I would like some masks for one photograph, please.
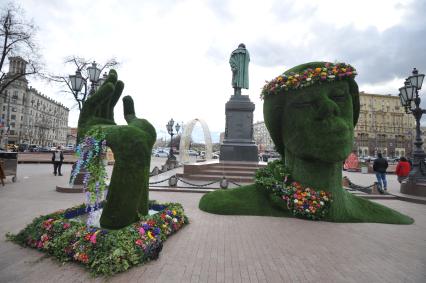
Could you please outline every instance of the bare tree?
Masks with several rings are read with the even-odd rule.
[[[68,89],[63,91],[68,94],[72,94],[78,106],[78,109],[81,111],[83,104],[86,100],[90,92],[89,87],[87,84],[89,80],[88,68],[92,61],[81,57],[71,56],[65,59],[64,63],[73,65],[76,67],[76,71],[80,72],[84,82],[82,90],[78,92],[74,91],[71,84],[70,80],[69,75],[53,75],[49,76],[50,80],[61,83],[67,86]],[[102,65],[98,65],[98,67],[101,71],[101,75],[104,70],[114,67],[120,64],[115,58],[111,58]]]
[[[40,74],[41,66],[41,62],[35,38],[36,27],[32,22],[25,19],[23,10],[12,3],[7,3],[6,8],[3,8],[0,12],[0,78],[0,94],[11,84],[18,79],[26,76]],[[7,63],[7,57],[19,56],[27,62],[26,69],[13,74],[8,74],[4,68]]]

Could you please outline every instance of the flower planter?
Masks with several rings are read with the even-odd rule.
[[[163,242],[189,222],[181,205],[177,203],[160,204],[151,203],[149,207],[158,213],[145,216],[137,222],[118,230],[109,230],[86,225],[84,218],[87,213],[85,204],[65,210],[55,212],[51,214],[35,218],[32,223],[16,235],[7,234],[8,239],[23,246],[35,248],[41,251],[54,256],[62,262],[73,261],[81,263],[95,275],[110,275],[124,271],[138,264],[157,259],[162,249]]]

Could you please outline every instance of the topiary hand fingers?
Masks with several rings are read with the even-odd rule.
[[[130,123],[134,118],[135,120],[135,115],[134,104],[133,100],[131,96],[126,96],[122,98],[123,104],[123,106],[124,116],[127,122],[128,123]]]
[[[114,108],[122,94],[124,88],[124,84],[122,81],[118,80],[115,86],[114,94],[113,92],[111,99],[110,97],[110,101],[108,109],[109,109],[108,118],[114,120]]]

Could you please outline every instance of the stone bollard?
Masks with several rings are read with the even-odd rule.
[[[223,178],[220,182],[220,188],[223,189],[227,189],[228,187],[228,181],[224,176]]]
[[[345,175],[342,179],[342,186],[344,187],[348,187],[348,189],[350,185],[350,181],[348,177],[346,176]]]
[[[170,177],[168,182],[170,187],[176,187],[178,180],[178,179],[175,175]]]
[[[153,176],[155,176],[159,174],[159,168],[156,166],[155,166],[152,171],[151,174]]]
[[[380,194],[378,187],[378,183],[376,182],[374,182],[374,184],[372,188],[371,194]]]

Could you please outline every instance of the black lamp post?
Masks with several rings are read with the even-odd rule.
[[[173,135],[175,135],[174,131],[173,130],[174,122],[173,117],[166,125],[167,130],[171,137],[170,148],[169,157],[168,155],[168,160],[176,160],[176,158],[173,154],[173,149],[172,145],[173,139]],[[180,126],[178,122],[175,127],[176,133],[176,135],[179,131],[181,126]]]
[[[418,71],[415,67],[412,72],[412,76],[408,77],[405,82],[405,86],[399,89],[400,93],[399,94],[402,106],[404,107],[407,114],[413,114],[416,121],[416,136],[414,144],[415,148],[413,152],[413,165],[407,182],[401,184],[401,192],[403,193],[426,196],[426,186],[421,186],[422,183],[426,182],[426,165],[425,160],[426,154],[422,148],[423,141],[421,137],[420,120],[422,116],[426,111],[425,109],[420,108],[420,104],[421,100],[418,93],[422,86],[423,81],[425,74],[418,74]]]
[[[104,73],[104,77],[100,79],[99,78],[101,71],[97,66],[96,62],[94,61],[90,67],[87,67],[88,74],[89,74],[88,78],[84,78],[81,73],[81,71],[79,68],[76,72],[75,75],[70,75],[69,78],[71,85],[72,90],[77,94],[82,91],[83,84],[85,86],[84,93],[86,96],[87,92],[87,79],[89,79],[91,83],[91,87],[89,92],[89,96],[93,94],[96,90],[96,86],[99,85],[104,82],[106,76]]]

